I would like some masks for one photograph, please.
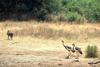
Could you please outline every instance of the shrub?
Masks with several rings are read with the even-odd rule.
[[[64,16],[63,14],[59,16],[58,19],[60,21],[67,21],[67,20],[65,16],[65,14]]]
[[[81,15],[80,15],[76,12],[68,12],[66,16],[68,21],[72,22],[75,21],[79,21],[81,19]]]
[[[96,46],[92,46],[88,45],[86,49],[86,57],[89,58],[96,58],[98,56],[97,53],[97,47]]]

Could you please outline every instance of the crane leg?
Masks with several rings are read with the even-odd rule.
[[[70,50],[66,58],[67,59],[69,59],[71,55],[71,54]]]
[[[76,54],[76,59],[79,59],[79,55],[77,51]]]

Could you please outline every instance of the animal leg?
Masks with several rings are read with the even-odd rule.
[[[11,38],[12,41],[13,36],[9,37]]]
[[[79,53],[77,51],[76,53],[76,59],[80,58],[79,57]]]
[[[69,59],[71,54],[69,50],[67,57],[65,58],[68,59]]]

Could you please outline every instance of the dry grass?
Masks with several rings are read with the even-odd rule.
[[[61,24],[57,23],[47,23],[43,22],[39,23],[35,21],[25,22],[18,22],[16,23],[12,21],[5,21],[4,23],[0,23],[0,33],[2,36],[5,35],[7,30],[9,29],[13,31],[16,36],[28,36],[37,37],[49,39],[49,38],[56,39],[61,38],[65,38],[71,40],[71,39],[86,40],[92,38],[98,38],[100,35],[100,24],[81,24],[83,25],[79,24],[81,25],[77,24],[73,24],[59,23]]]

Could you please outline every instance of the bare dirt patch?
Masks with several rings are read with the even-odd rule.
[[[27,37],[23,38],[16,37],[14,40],[10,40],[2,39],[0,41],[0,67],[92,67],[87,63],[93,59],[88,59],[84,58],[84,54],[82,57],[81,55],[79,61],[81,62],[72,62],[76,59],[75,58],[65,59],[66,55],[67,57],[67,52],[62,45],[63,44],[59,41],[61,40],[49,40],[34,38]],[[80,46],[81,47],[84,53],[85,53],[84,49],[88,43],[77,43],[79,47]],[[95,65],[98,67],[99,67],[100,64],[97,64],[99,65]],[[67,43],[70,44],[72,43]],[[94,43],[93,41],[92,43]],[[28,41],[29,40],[31,41]],[[83,45],[84,44],[86,45]]]

